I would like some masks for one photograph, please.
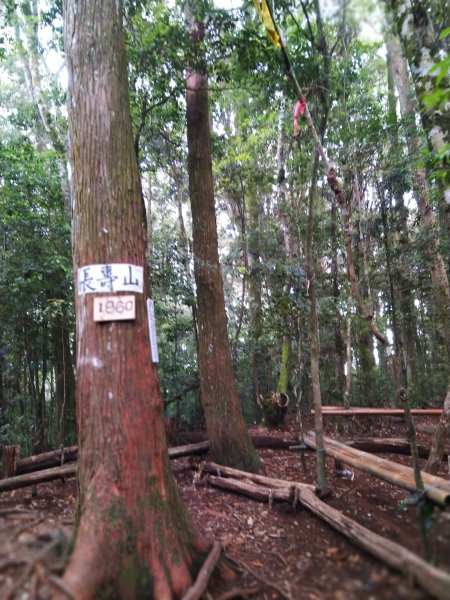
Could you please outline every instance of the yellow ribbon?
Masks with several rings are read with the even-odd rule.
[[[281,49],[281,40],[272,17],[269,7],[266,0],[253,0],[256,9],[258,13],[261,17],[266,30],[268,36],[273,45],[275,45],[279,49]]]

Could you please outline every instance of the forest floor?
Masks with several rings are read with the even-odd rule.
[[[197,527],[210,539],[219,541],[238,574],[236,580],[227,583],[213,578],[205,596],[207,600],[223,600],[234,598],[309,600],[321,599],[350,600],[428,599],[427,594],[414,587],[411,581],[387,567],[336,532],[318,517],[301,507],[294,509],[286,504],[264,504],[236,494],[219,490],[197,482],[195,465],[203,459],[191,458],[172,459],[172,467],[186,505]],[[54,586],[51,573],[60,574],[63,568],[62,550],[66,547],[72,531],[76,496],[75,479],[39,484],[37,495],[32,496],[30,487],[0,494],[0,600],[36,600],[51,597],[44,592]],[[420,555],[420,547],[415,506],[402,506],[411,496],[408,492],[367,474],[354,470],[353,477],[336,475],[334,459],[326,458],[327,473],[333,492],[327,503],[371,530]],[[315,483],[315,453],[305,451],[306,473],[298,451],[259,449],[259,453],[268,476],[294,481]],[[436,565],[450,572],[450,512],[435,509],[428,537]],[[351,422],[351,438],[379,437],[406,437],[404,420],[392,417],[381,417],[374,419],[358,418]],[[418,443],[429,446],[437,421],[434,417],[419,417],[415,419]],[[251,428],[251,433],[276,435],[284,438],[298,436],[298,425],[292,417],[281,429],[268,429],[260,426]],[[344,440],[336,431],[335,418],[327,417],[326,422],[327,435]],[[382,454],[384,458],[410,465],[409,456]],[[439,475],[448,478],[447,462],[443,462]],[[304,423],[305,431],[313,428],[312,418],[308,416]]]

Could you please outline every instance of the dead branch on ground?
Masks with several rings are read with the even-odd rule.
[[[183,600],[200,600],[206,589],[210,578],[219,559],[222,551],[222,547],[220,543],[215,541],[209,554],[201,568],[198,574],[195,582],[186,593],[183,597]]]
[[[309,486],[301,485],[286,481],[284,491],[290,498],[292,487],[295,487],[295,498],[301,504],[360,547],[386,564],[393,569],[402,573],[417,584],[428,593],[441,600],[445,600],[450,597],[450,574],[428,563],[412,552],[402,546],[371,531],[327,504],[316,496]],[[217,485],[220,478],[220,488],[236,492],[250,489],[262,498],[268,500],[270,493],[277,494],[282,494],[283,490],[280,486],[274,490],[266,489],[263,484],[252,483],[248,482],[252,474],[241,471],[238,480],[209,476],[207,481],[213,485]]]

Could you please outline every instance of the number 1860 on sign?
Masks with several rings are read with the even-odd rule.
[[[94,298],[94,320],[99,322],[123,320],[135,320],[135,295],[129,295],[124,296],[114,295],[110,295],[108,296],[99,296]]]

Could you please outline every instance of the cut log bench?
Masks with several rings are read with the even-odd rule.
[[[322,416],[400,416],[404,416],[404,409],[388,408],[359,407],[355,407],[347,409],[337,406],[322,406]],[[439,408],[417,409],[412,408],[410,411],[412,415],[419,416],[440,416],[443,410]],[[312,409],[311,414],[316,413]]]

